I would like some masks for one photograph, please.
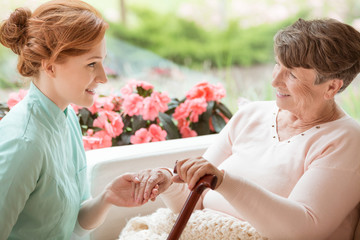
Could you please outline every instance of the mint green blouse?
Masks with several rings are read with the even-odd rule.
[[[0,239],[69,239],[74,229],[81,203],[90,196],[86,180],[86,161],[81,132],[77,117],[73,109],[70,106],[63,112],[32,83],[26,97],[12,109],[0,122]]]

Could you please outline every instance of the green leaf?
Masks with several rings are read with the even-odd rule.
[[[191,123],[190,125],[191,129],[192,129],[197,132],[197,133],[199,136],[202,135],[206,135],[211,133],[209,126],[209,121],[206,121],[202,120],[200,121],[195,123]]]
[[[201,115],[201,119],[203,119],[203,120],[208,122],[208,121],[211,116],[213,112],[213,109],[215,105],[215,102],[213,101],[209,101],[207,107],[206,112],[205,112]]]
[[[218,133],[223,129],[226,124],[225,120],[219,115],[215,113],[215,114],[211,116],[212,123],[214,128],[215,132]]]
[[[229,119],[232,117],[232,113],[231,112],[225,105],[220,102],[218,103],[217,103],[215,107],[220,110],[222,114]]]
[[[168,109],[165,113],[169,115],[172,115],[174,112],[176,108],[177,107],[183,102],[185,102],[183,101],[185,100],[181,101],[176,98],[173,98],[168,104]]]
[[[167,133],[167,139],[175,139],[180,138],[180,135],[178,129],[172,120],[172,118],[168,115],[164,113],[159,113],[160,124],[161,123],[163,127],[163,128]]]
[[[133,133],[134,133],[141,128],[146,128],[147,126],[147,121],[145,121],[142,117],[142,116],[138,115],[140,116],[133,116],[132,118],[133,120],[132,125]]]

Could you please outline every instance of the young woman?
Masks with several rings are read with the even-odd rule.
[[[120,176],[108,185],[102,194],[93,199],[89,199],[89,192],[86,181],[86,162],[80,127],[74,111],[69,104],[72,103],[87,107],[92,106],[97,86],[107,82],[103,62],[106,56],[105,35],[107,24],[93,7],[79,0],[55,0],[43,4],[32,13],[29,9],[21,8],[15,10],[7,20],[3,21],[0,30],[0,42],[19,56],[18,70],[21,75],[32,78],[30,89],[24,100],[15,106],[0,122],[0,239],[69,239],[74,231],[79,234],[96,227],[102,223],[111,205],[124,206],[134,206],[139,205],[133,200],[133,193],[137,180],[129,175]]]

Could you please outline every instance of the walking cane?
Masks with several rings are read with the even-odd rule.
[[[206,175],[199,179],[192,191],[190,193],[179,215],[178,216],[176,221],[167,239],[168,240],[178,240],[188,221],[192,213],[195,206],[203,191],[207,188],[211,188],[212,190],[215,188],[217,181],[217,177],[214,175]],[[175,165],[174,172],[175,174],[176,172],[176,167]]]

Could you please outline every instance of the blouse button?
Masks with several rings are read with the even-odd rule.
[[[321,126],[316,126],[317,129],[321,128],[319,127]]]

